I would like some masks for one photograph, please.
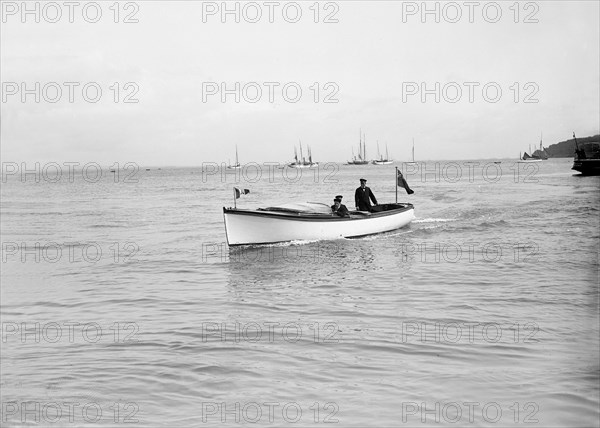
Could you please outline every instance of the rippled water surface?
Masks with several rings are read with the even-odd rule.
[[[222,207],[231,205],[235,176],[203,173],[200,168],[141,168],[129,183],[107,171],[99,182],[89,182],[76,175],[73,182],[23,181],[11,176],[2,186],[2,426],[112,426],[137,421],[133,426],[313,426],[337,421],[337,426],[599,426],[599,349],[598,276],[600,177],[573,176],[570,159],[555,159],[532,166],[481,161],[473,165],[444,163],[427,163],[428,174],[404,172],[415,194],[399,193],[399,200],[414,203],[416,220],[405,229],[361,239],[281,244],[271,246],[229,249],[225,242]],[[349,208],[359,178],[363,175],[381,203],[395,200],[394,166],[324,166],[317,172],[304,172],[300,180],[284,179],[280,169],[264,170],[260,178],[248,169],[239,184],[252,192],[237,201],[239,207],[251,208],[295,201],[328,202],[340,192]]]

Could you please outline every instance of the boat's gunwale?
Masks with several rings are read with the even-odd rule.
[[[379,218],[402,213],[415,209],[412,203],[399,203],[402,207],[384,211],[358,214],[351,212],[355,216],[349,217],[343,217],[320,213],[313,213],[274,211],[269,211],[249,210],[223,207],[223,211],[224,215],[228,214],[233,215],[254,216],[265,217],[290,221],[312,221],[323,222],[358,221]],[[395,204],[385,204],[388,205],[397,205]]]

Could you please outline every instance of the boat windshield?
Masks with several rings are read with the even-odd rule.
[[[322,203],[308,202],[305,203],[290,203],[272,207],[263,208],[260,210],[267,211],[277,211],[292,212],[307,213],[330,214],[332,209],[326,204]]]

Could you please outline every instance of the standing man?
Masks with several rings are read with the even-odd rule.
[[[357,188],[355,192],[355,201],[356,209],[360,211],[371,211],[371,207],[370,200],[376,205],[378,204],[376,199],[370,188],[366,186],[367,179],[361,178],[360,181],[360,187]]]

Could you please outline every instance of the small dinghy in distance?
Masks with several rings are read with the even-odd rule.
[[[332,212],[328,205],[320,203],[293,203],[279,206],[249,210],[233,208],[223,208],[224,220],[228,246],[269,244],[299,240],[331,240],[343,238],[354,238],[386,232],[401,228],[409,224],[414,218],[414,206],[409,203],[394,203],[378,205],[373,207],[373,212],[359,211],[350,211],[350,217],[340,217]]]

